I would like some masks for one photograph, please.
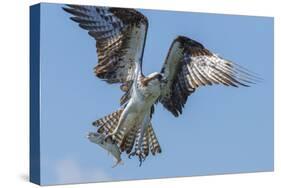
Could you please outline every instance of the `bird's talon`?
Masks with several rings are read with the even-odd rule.
[[[128,156],[129,159],[131,159],[131,156],[135,156],[136,154],[136,152],[131,152]]]
[[[128,158],[131,159],[131,157],[136,155],[136,157],[137,155],[140,163],[139,166],[141,166],[143,161],[147,158],[146,157],[144,153],[142,152],[140,151],[142,150],[137,150],[133,152],[128,155]]]
[[[139,163],[140,161],[139,167],[141,167],[142,163],[142,159],[139,155]]]

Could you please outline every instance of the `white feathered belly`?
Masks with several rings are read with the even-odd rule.
[[[131,130],[134,126],[141,127],[141,126],[145,126],[144,123],[149,123],[144,121],[145,119],[146,118],[150,116],[151,106],[153,105],[160,94],[160,89],[159,87],[155,87],[149,86],[151,87],[141,88],[141,87],[134,91],[122,115],[124,118],[121,125],[120,126],[124,128],[126,127],[126,133]]]
[[[141,126],[142,123],[147,113],[148,114],[150,112],[151,104],[146,103],[144,100],[140,100],[135,97],[132,97],[130,101],[126,107],[126,110],[123,112],[126,113],[126,118],[123,123],[124,124],[123,126],[127,127],[128,130],[135,126]]]

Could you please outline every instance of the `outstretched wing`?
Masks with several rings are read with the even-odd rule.
[[[258,78],[244,68],[230,61],[226,60],[211,52],[201,44],[187,37],[179,36],[173,41],[161,72],[167,80],[167,84],[163,87],[161,96],[159,100],[164,106],[168,110],[174,115],[177,116],[182,113],[182,109],[186,102],[189,95],[195,91],[195,89],[201,86],[216,84],[223,84],[227,86],[235,86],[233,87],[243,86],[247,87]]]
[[[73,15],[72,20],[78,23],[80,27],[88,31],[89,35],[95,38],[98,57],[98,63],[94,70],[96,76],[110,83],[122,83],[121,90],[128,91],[131,85],[134,76],[135,62],[140,63],[141,65],[142,60],[148,26],[148,22],[146,17],[134,9],[118,8],[89,6],[71,5],[67,5],[67,7],[62,7],[65,11]]]

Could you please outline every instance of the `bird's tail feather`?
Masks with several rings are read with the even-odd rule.
[[[126,151],[127,155],[128,154],[132,151],[136,137],[137,137],[138,129],[137,125],[136,127],[135,125],[130,131],[127,136],[126,136],[122,145],[121,144],[121,148],[120,146],[122,152],[125,151]]]
[[[113,132],[116,127],[117,127],[119,120],[120,117],[123,111],[123,109],[120,109],[108,115],[93,122],[93,126],[99,127],[98,128],[97,132],[101,134],[107,135]]]
[[[153,129],[152,124],[149,124],[147,128],[147,131],[146,131],[149,145],[151,153],[154,155],[157,153],[161,153],[162,150],[161,149],[159,142]]]
[[[97,132],[104,135],[108,135],[114,132],[114,131],[117,127],[122,113],[124,109],[122,108],[104,117],[99,119],[94,122],[93,123],[94,126],[98,127]],[[126,127],[122,128],[113,136],[115,143],[119,146],[117,147],[123,148],[120,146],[124,145],[125,139],[127,135],[127,132]],[[132,131],[130,130],[129,130],[128,131]]]
[[[138,126],[133,127],[130,132],[125,138],[123,143],[121,146],[121,152],[126,151],[127,155],[128,154],[132,151],[133,148],[138,149],[136,148],[141,148],[142,151],[145,156],[147,156],[149,155],[149,151],[154,155],[158,153],[161,153],[161,148],[157,138],[154,131],[151,123],[150,123],[147,128],[143,138],[142,143],[140,143],[140,139],[141,131],[140,127]],[[138,146],[141,144],[141,147]]]
[[[121,152],[126,151],[127,154],[129,154],[135,146],[136,149],[140,143],[141,145],[142,150],[146,157],[147,155],[148,157],[149,151],[154,155],[158,153],[161,153],[161,148],[151,123],[150,123],[147,128],[143,138],[142,143],[139,142],[140,136],[140,127],[137,125],[131,128],[127,134],[123,134],[124,130],[117,132],[115,139],[116,142],[120,148]],[[121,115],[124,109],[120,109],[108,115],[93,122],[93,126],[99,127],[98,128],[97,132],[101,134],[107,135],[113,132],[117,126]]]

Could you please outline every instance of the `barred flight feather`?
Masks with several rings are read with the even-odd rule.
[[[242,67],[239,65],[225,59],[211,52],[198,42],[183,36],[178,36],[173,42],[170,48],[164,64],[161,70],[168,82],[162,91],[159,101],[161,102],[166,109],[170,111],[173,115],[178,116],[181,114],[188,97],[192,93],[199,87],[216,84],[222,84],[228,86],[238,87],[240,86],[249,87],[250,85],[260,81],[260,78],[255,74]]]
[[[109,83],[121,83],[121,84],[132,81],[134,78],[135,63],[141,63],[142,61],[148,24],[147,18],[139,12],[133,9],[123,8],[104,7],[76,5],[68,5],[62,8],[72,15],[71,20],[79,24],[80,27],[88,31],[89,35],[95,38],[98,57],[98,63],[94,69],[96,76]],[[126,91],[126,95],[121,100],[121,104],[124,104],[130,96],[129,91]]]

